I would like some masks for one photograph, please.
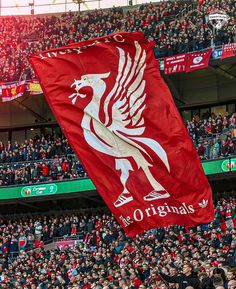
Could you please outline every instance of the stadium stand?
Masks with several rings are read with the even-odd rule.
[[[15,16],[3,17],[0,20],[0,29],[1,39],[0,46],[1,50],[0,54],[1,58],[0,65],[0,82],[6,82],[17,81],[20,79],[30,79],[34,77],[33,73],[28,61],[28,56],[40,51],[65,45],[71,43],[105,35],[118,31],[125,31],[129,32],[134,31],[141,30],[150,41],[154,40],[156,44],[154,51],[157,58],[185,52],[200,50],[207,48],[214,44],[216,46],[231,42],[235,42],[235,1],[231,0],[223,1],[219,0],[215,1],[213,5],[211,0],[204,1],[204,5],[197,5],[192,1],[179,1],[161,2],[141,5],[139,8],[133,9],[123,12],[122,8],[113,8],[109,10],[98,10],[83,13],[73,12],[65,13],[61,15],[29,17],[19,17]],[[231,18],[226,27],[220,30],[213,36],[211,28],[207,22],[206,13],[219,9],[223,9]],[[192,9],[182,15],[182,11],[192,3]]]
[[[0,186],[4,186],[24,184],[30,184],[54,181],[75,179],[87,176],[81,164],[76,158],[71,147],[66,139],[49,135],[45,137],[36,136],[35,139],[26,140],[21,145],[15,140],[12,144],[9,140],[6,144],[0,143]],[[187,121],[186,126],[201,159],[206,160],[222,158],[236,155],[236,136],[235,132],[236,124],[236,113],[229,114],[223,116],[219,115],[212,115],[201,119],[196,115],[192,121]]]
[[[40,137],[38,135],[33,139],[26,140],[21,144],[16,141],[6,143],[0,142],[0,186],[4,186],[24,184],[29,184],[54,181],[75,179],[87,176],[80,162],[77,160],[71,147],[67,140],[62,136],[49,135]],[[202,119],[196,115],[192,120],[186,122],[186,126],[201,159],[208,160],[222,158],[236,155],[236,113],[229,114],[227,111],[225,115],[206,115]]]
[[[0,141],[0,186],[19,185],[28,183],[30,184],[43,182],[81,178],[87,176],[80,162],[76,159],[70,146],[67,140],[59,138],[51,140],[49,135],[47,139],[43,138],[34,140],[30,139],[21,144],[16,141],[13,144],[9,142],[5,145]]]
[[[178,226],[154,229],[132,239],[128,238],[113,217],[106,208],[82,211],[78,210],[65,213],[59,209],[55,212],[16,216],[13,211],[0,217],[0,288],[19,289],[87,289],[91,288],[100,289],[179,289],[184,288],[209,289],[236,289],[236,203],[235,194],[230,198],[225,191],[224,196],[215,203],[215,219],[212,223],[192,228]],[[207,0],[201,5],[190,1],[164,1],[156,3],[144,4],[129,9],[115,8],[80,13],[72,12],[50,16],[40,16],[28,17],[12,16],[0,18],[0,82],[10,82],[22,79],[30,80],[36,78],[28,62],[28,56],[39,51],[120,31],[131,31],[142,30],[148,39],[156,42],[154,49],[156,59],[184,52],[195,51],[236,41],[234,26],[236,9],[235,0]],[[72,148],[64,136],[48,135],[29,139],[22,143],[13,140],[6,143],[0,142],[0,186],[6,186],[41,183],[82,178],[87,176],[81,164],[74,155]],[[236,155],[236,113],[222,115],[207,114],[202,117],[195,115],[192,120],[186,122],[186,126],[201,159],[209,160],[227,157]],[[212,30],[208,25],[206,16],[211,10],[223,9],[230,17],[228,24],[213,35]],[[179,282],[178,276],[182,273],[184,265],[193,270],[191,277],[199,283],[195,288]],[[165,281],[165,274],[172,278],[169,285]]]
[[[151,288],[155,289],[162,288],[168,288],[161,277],[159,267],[163,273],[173,276],[180,272],[183,265],[189,263],[193,266],[195,277],[201,281],[203,288],[218,288],[215,284],[221,284],[230,289],[230,284],[235,284],[236,264],[235,260],[236,234],[234,227],[236,220],[236,202],[235,198],[219,200],[215,208],[215,221],[211,224],[191,228],[177,227],[154,229],[132,240],[127,238],[112,216],[104,212],[97,213],[85,212],[79,212],[62,215],[46,216],[32,216],[17,218],[11,217],[1,221],[0,227],[1,243],[0,284],[1,288],[84,288],[136,288]],[[49,251],[43,246],[56,238],[58,249]],[[81,240],[69,248],[67,241],[75,239],[79,235]],[[207,282],[213,287],[204,287]],[[170,288],[177,288],[173,283]]]
[[[186,125],[189,133],[197,149],[199,156],[202,160],[207,159],[215,159],[229,156],[236,155],[236,144],[235,140],[236,136],[235,134],[236,122],[236,117],[235,113],[230,114],[226,113],[223,117],[221,114],[217,115],[212,115],[202,119],[196,116],[191,121],[187,121]]]

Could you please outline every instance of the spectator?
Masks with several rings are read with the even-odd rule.
[[[236,276],[236,270],[229,270],[226,277],[227,277],[227,281],[234,280]]]
[[[18,238],[18,243],[19,251],[23,250],[23,252],[26,248],[27,243],[27,239],[22,231],[20,234],[19,240]]]
[[[161,278],[162,278],[169,283],[177,283],[179,289],[183,289],[189,286],[190,286],[196,289],[200,287],[200,283],[198,277],[193,272],[193,268],[191,264],[189,263],[187,263],[183,265],[182,275],[178,276],[169,276],[161,272],[160,274]]]
[[[236,280],[230,280],[228,284],[228,289],[235,289],[236,287]]]

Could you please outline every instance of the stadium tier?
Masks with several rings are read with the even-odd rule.
[[[12,143],[9,140],[6,144],[0,143],[0,186],[4,186],[26,184],[35,184],[43,182],[53,182],[57,181],[78,179],[88,177],[82,165],[76,157],[67,139],[50,135],[40,138],[37,134],[34,139],[25,140],[22,144],[16,141]],[[198,119],[196,116],[192,121],[188,121],[186,125],[189,133],[195,145],[199,156],[203,163],[203,167],[206,174],[216,174],[222,172],[234,171],[236,168],[234,165],[236,153],[235,126],[235,114],[223,116],[220,115],[210,117],[207,119]],[[217,169],[217,159],[221,159],[220,164],[221,170]],[[211,168],[213,164],[216,168]],[[221,164],[225,161],[225,165]],[[232,161],[232,165],[228,164]],[[210,159],[214,162],[209,162]]]
[[[17,141],[4,143],[0,141],[0,186],[6,186],[20,184],[31,184],[43,182],[74,179],[86,177],[86,174],[81,164],[77,159],[66,138],[48,134],[44,136],[35,135],[33,139],[26,140],[22,143]],[[228,159],[236,157],[236,141],[235,137],[236,119],[236,113],[221,115],[222,114],[208,116],[209,112],[206,112],[206,115],[201,118],[197,115],[190,121],[185,122],[187,129],[193,141],[201,160],[204,161],[222,158],[226,159],[226,163],[225,168],[221,171],[227,171]],[[218,174],[220,171],[216,169],[210,170],[207,162],[203,162],[203,168],[207,174]],[[235,170],[234,159],[228,169],[228,171]]]
[[[0,19],[1,42],[0,81],[5,82],[17,81],[20,79],[26,79],[30,80],[34,77],[34,73],[29,64],[28,60],[28,56],[40,51],[61,46],[79,41],[110,34],[117,31],[125,31],[129,32],[141,30],[150,41],[155,41],[154,52],[157,58],[163,57],[186,52],[201,50],[211,47],[214,42],[215,47],[224,44],[235,42],[235,4],[234,0],[220,1],[222,0],[214,1],[213,6],[211,0],[205,0],[203,5],[198,5],[193,1],[166,1],[148,4],[144,4],[134,9],[113,8],[108,10],[99,10],[81,13],[75,12],[70,12],[59,15],[48,16],[20,17],[14,16],[4,17]],[[212,10],[223,9],[228,15],[230,19],[225,27],[219,30],[213,36],[213,31],[207,20],[207,16]],[[183,16],[181,11],[185,11]]]
[[[230,289],[236,289],[236,64],[236,34],[235,23],[236,5],[235,0],[161,1],[152,2],[136,0],[131,1],[85,0],[42,0],[20,1],[0,0],[0,83],[1,87],[0,122],[0,288],[13,289]],[[177,177],[173,184],[178,192],[170,202],[170,195],[150,173],[149,166],[136,169],[130,156],[116,159],[116,167],[111,170],[116,175],[118,170],[125,193],[120,195],[114,209],[119,211],[124,204],[128,207],[117,217],[109,211],[110,205],[95,186],[93,170],[88,174],[76,153],[75,145],[68,141],[65,127],[59,126],[46,100],[45,79],[44,86],[29,61],[29,57],[45,50],[69,45],[103,36],[108,44],[114,32],[132,32],[141,31],[152,46],[153,70],[159,70],[172,95],[179,114],[167,107],[172,121],[185,126],[175,140],[190,136],[194,146],[188,160],[182,153],[184,167],[177,164],[174,171],[171,166],[170,177],[182,170],[187,171],[183,181],[185,185],[181,187]],[[143,198],[149,205],[137,207],[133,212],[132,197],[125,196],[129,188],[140,185],[133,200],[138,203],[144,194],[138,174],[132,186],[122,182],[142,169],[145,173],[150,184],[157,183],[159,187]],[[100,158],[103,167],[92,159],[90,163],[100,172],[100,182],[106,190],[118,188],[111,174],[109,185],[103,175],[110,162],[104,153]],[[133,68],[133,76],[142,75],[144,54],[139,58],[142,47],[135,43],[135,60],[131,66],[132,49],[125,62]],[[86,95],[79,89],[80,82],[72,77],[74,81],[68,94],[69,102],[64,106],[74,105],[78,97],[84,100]],[[170,169],[160,145],[156,142],[155,147],[160,153],[157,168],[162,179]],[[177,137],[173,126],[163,130],[165,148],[167,138]],[[192,205],[183,196],[179,188],[192,190]],[[128,235],[126,229],[135,222],[139,228],[139,234]],[[192,187],[202,187],[206,175],[210,185],[208,194]],[[125,46],[116,38],[121,60],[125,58]],[[194,211],[203,222],[195,222],[196,226],[188,225]],[[148,230],[141,228],[144,217],[153,229]],[[147,146],[142,146],[141,137],[137,146],[143,156]],[[162,129],[164,116],[158,114],[158,127]],[[99,92],[103,90],[103,83],[96,78]],[[186,63],[182,66],[175,65],[183,56]],[[41,54],[41,60],[58,54],[50,52],[47,56]],[[141,91],[144,86],[141,82],[133,90]],[[95,141],[107,141],[106,133]],[[144,121],[136,119],[137,131]],[[194,162],[196,171],[192,178],[190,172]],[[154,217],[159,219],[158,227],[152,224]],[[174,226],[165,226],[167,217]],[[121,83],[127,67],[116,83]],[[171,155],[171,161],[177,162],[177,155]],[[108,7],[108,9],[89,9],[89,7]],[[139,98],[137,103],[146,101],[145,96]],[[176,220],[181,217],[183,222],[176,226]],[[96,131],[91,124],[85,130]],[[144,113],[139,106],[139,113],[131,111],[135,115]],[[84,147],[82,158],[90,148]],[[101,80],[108,76],[102,70]],[[126,94],[132,94],[133,83]],[[109,63],[98,54],[97,59]],[[214,209],[211,205],[211,186]],[[81,78],[88,85],[85,74]],[[76,57],[82,54],[78,47]],[[120,109],[127,110],[123,102]],[[195,180],[190,187],[190,177]],[[165,163],[165,175],[161,172]],[[58,68],[63,72],[66,65]],[[212,217],[209,223],[209,215],[212,210]],[[147,153],[143,161],[151,156]],[[66,51],[60,51],[63,58]],[[119,69],[124,64],[120,60]],[[73,131],[74,136],[78,137],[77,132]]]

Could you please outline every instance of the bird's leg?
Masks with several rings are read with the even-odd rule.
[[[144,200],[146,201],[150,201],[159,199],[166,198],[170,197],[170,195],[162,185],[158,182],[157,181],[153,176],[148,166],[144,168],[143,169],[143,170],[146,176],[149,181],[149,182],[153,188],[153,192],[152,190],[148,195],[144,196]]]
[[[126,186],[126,183],[129,177],[129,171],[133,169],[130,162],[126,159],[117,159],[115,160],[116,164],[116,170],[121,170],[121,174],[120,179],[121,183],[123,186],[123,192],[119,195],[118,199],[114,202],[114,206],[117,207],[119,207],[133,200],[133,198]]]

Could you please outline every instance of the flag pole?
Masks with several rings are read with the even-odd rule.
[[[140,236],[138,233],[136,236],[136,240],[134,237],[133,240],[134,242],[136,247],[137,247],[139,253],[140,253],[147,263],[149,265],[150,269],[154,269],[153,268],[150,264],[150,261],[146,256],[142,250],[140,244],[138,242],[138,237],[140,237]]]
[[[137,240],[137,239],[139,235],[137,233],[136,237],[136,241],[134,237],[133,240],[139,252],[143,257],[147,263],[149,267],[151,270],[155,269],[150,263],[150,261],[143,252]],[[155,267],[157,267],[157,272],[159,275],[160,269],[159,267],[163,267],[159,264]],[[170,288],[168,281],[167,283],[163,278],[162,280],[165,284],[168,287],[166,288]]]

